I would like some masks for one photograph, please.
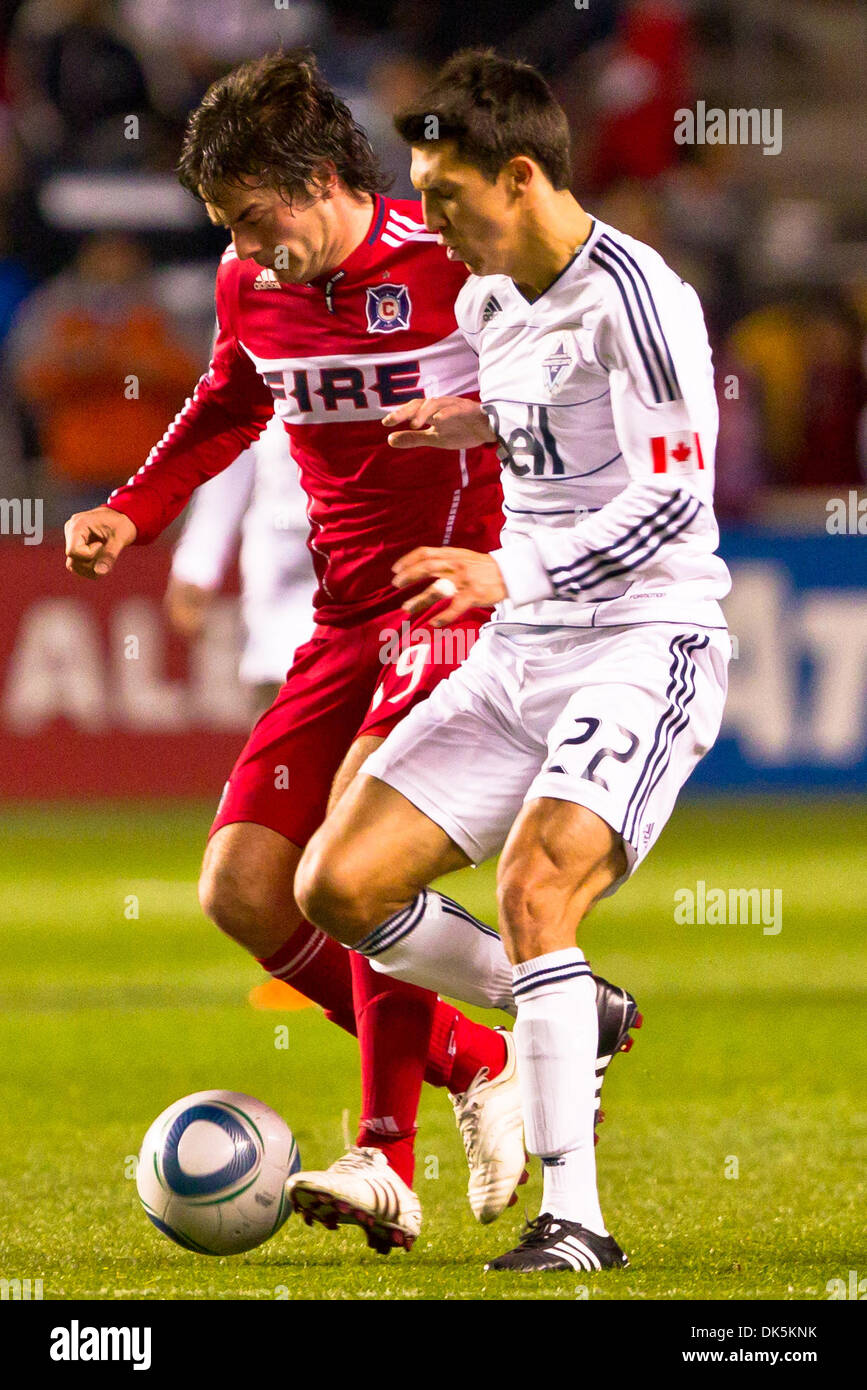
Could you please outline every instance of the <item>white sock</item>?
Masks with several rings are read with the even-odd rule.
[[[578,1222],[596,1233],[607,1234],[597,1194],[594,1146],[595,1068],[598,1039],[596,986],[582,951],[576,947],[547,953],[513,967],[513,988],[518,1017],[514,1030],[525,1127],[525,1141],[529,1152],[541,1157],[543,1165],[543,1198],[541,1210],[561,1219]]]
[[[393,915],[357,944],[354,949],[367,957],[375,970],[472,1004],[514,1012],[512,996],[512,968],[499,935],[450,898],[426,888],[408,907]]]

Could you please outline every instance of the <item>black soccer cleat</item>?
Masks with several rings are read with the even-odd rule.
[[[628,1052],[635,1042],[629,1030],[641,1028],[643,1018],[632,995],[628,991],[594,975],[597,994],[597,1010],[599,1026],[599,1036],[596,1069],[595,1126],[605,1118],[601,1108],[601,1090],[607,1069],[617,1052]],[[598,1135],[593,1137],[598,1143]]]
[[[630,1262],[611,1235],[605,1236],[592,1232],[579,1223],[557,1218],[548,1213],[543,1213],[527,1223],[516,1247],[486,1264],[485,1271],[543,1272],[548,1271],[581,1271],[591,1272],[611,1268],[626,1268]]]

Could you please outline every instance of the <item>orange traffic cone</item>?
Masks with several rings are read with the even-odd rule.
[[[248,995],[249,1002],[255,1008],[263,1010],[295,1011],[314,1006],[313,1002],[285,982],[273,977],[253,988]]]

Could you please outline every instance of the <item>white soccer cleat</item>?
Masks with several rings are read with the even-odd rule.
[[[506,1208],[517,1200],[517,1188],[528,1180],[521,1102],[519,1091],[515,1045],[510,1032],[500,1028],[507,1050],[506,1065],[496,1078],[489,1080],[489,1068],[482,1067],[465,1092],[451,1097],[458,1125],[464,1144],[470,1171],[468,1197],[473,1214],[480,1223],[487,1224],[498,1218]]]
[[[382,1151],[371,1147],[353,1147],[325,1171],[296,1173],[286,1182],[286,1194],[294,1210],[302,1215],[308,1226],[316,1220],[332,1231],[340,1224],[359,1225],[366,1233],[368,1245],[379,1253],[387,1255],[394,1246],[409,1251],[420,1231],[422,1215],[419,1201],[415,1194],[391,1167]]]

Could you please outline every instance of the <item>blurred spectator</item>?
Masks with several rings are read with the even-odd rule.
[[[106,492],[140,466],[181,405],[197,375],[196,364],[155,298],[147,259],[139,243],[127,236],[109,233],[91,236],[82,245],[73,267],[36,292],[21,308],[9,339],[11,360],[19,392],[35,414],[42,453],[64,510],[78,510],[104,502]]]
[[[140,112],[148,108],[148,94],[143,70],[133,51],[123,41],[113,27],[113,7],[105,0],[27,0],[15,19],[11,35],[9,81],[20,134],[35,154],[46,159],[81,159],[81,138],[110,118]]]
[[[613,37],[627,0],[587,0],[583,8],[574,5],[564,13],[563,0],[549,0],[539,12],[520,6],[520,25],[501,48],[510,56],[521,58],[540,68],[552,82],[559,100],[567,97],[569,71],[580,56],[595,50],[595,46]]]
[[[371,66],[363,88],[339,87],[340,94],[350,107],[356,120],[364,129],[377,153],[384,171],[395,179],[389,190],[394,197],[419,198],[410,180],[410,151],[394,130],[393,117],[395,112],[412,101],[433,79],[434,71],[420,59],[398,52],[379,57]]]
[[[33,282],[25,267],[12,251],[11,240],[2,207],[0,207],[0,349],[8,333],[17,309],[33,288]]]
[[[18,418],[17,405],[4,374],[0,372],[0,498],[20,497],[33,494],[25,462],[23,440]]]
[[[8,113],[0,106],[0,346],[7,333],[16,308],[32,287],[32,280],[24,264],[17,254],[12,225],[13,209],[18,198],[22,182],[23,169],[18,142]]]
[[[14,261],[26,275],[38,279],[55,272],[68,261],[72,248],[66,235],[48,227],[38,205],[38,182],[35,168],[28,166],[22,144],[10,108],[0,106],[0,249],[0,253],[9,261]]]
[[[763,305],[750,313],[733,327],[728,345],[732,353],[753,373],[760,384],[762,411],[762,451],[769,482],[784,483],[791,468],[791,460],[800,454],[804,437],[805,378],[804,335],[805,311],[800,303],[786,300]]]
[[[292,47],[320,38],[327,23],[327,9],[319,0],[283,0],[261,4],[254,0],[166,0],[120,0],[120,18],[140,46],[171,47],[189,56],[197,54],[211,62],[229,66],[278,46]]]
[[[860,440],[867,397],[867,386],[862,349],[863,333],[856,310],[840,295],[827,291],[795,294],[755,310],[735,326],[729,342],[733,350],[761,382],[764,452],[773,482],[795,487],[857,485],[863,476]]]
[[[315,0],[247,0],[119,0],[119,20],[144,65],[154,102],[160,111],[169,116],[182,117],[200,100],[210,83],[238,63],[282,46],[289,48],[309,43],[319,48],[327,41],[328,17],[325,5]]]
[[[669,262],[672,255],[665,223],[664,208],[658,187],[651,183],[632,179],[623,179],[612,185],[602,194],[591,200],[592,213],[625,234],[645,242],[656,250]]]
[[[472,4],[456,0],[394,0],[386,7],[381,0],[371,0],[369,7],[383,29],[406,50],[423,56],[436,67],[456,50],[469,46],[495,47],[501,53],[541,65],[552,76],[591,43],[610,32],[621,0],[593,0],[581,11],[569,0],[523,0],[520,4],[504,5],[501,0],[473,0]],[[358,23],[359,5],[353,0],[328,0],[345,32]],[[384,8],[389,12],[386,21],[382,17]]]
[[[691,87],[688,62],[690,33],[689,20],[682,8],[670,0],[632,0],[623,14],[616,38],[608,46],[596,79],[592,138],[595,150],[591,171],[595,186],[602,188],[619,178],[655,179],[677,161],[681,149],[673,141],[674,111],[690,103]],[[596,50],[601,58],[604,49]]]
[[[715,353],[715,377],[719,409],[719,431],[717,444],[714,504],[717,515],[724,521],[743,521],[749,519],[758,492],[767,480],[764,465],[764,437],[761,384],[755,373],[736,357],[730,347]]]
[[[727,332],[745,310],[746,277],[749,267],[749,249],[754,243],[757,213],[743,180],[739,147],[730,145],[682,146],[682,160],[659,181],[665,219],[673,245],[674,263],[701,295],[706,313],[718,332]]]
[[[815,304],[808,318],[804,345],[806,359],[804,436],[800,453],[794,460],[788,481],[797,486],[854,486],[863,480],[860,452],[860,427],[867,400],[867,389],[862,356],[862,337],[857,313],[842,300]]]
[[[132,232],[128,204],[118,197],[112,235],[92,236],[75,261],[80,234],[93,231],[91,174],[99,169],[136,179],[175,168],[186,116],[211,81],[239,61],[280,45],[309,44],[376,147],[397,196],[413,197],[407,150],[393,133],[392,113],[425,86],[439,62],[462,45],[481,44],[540,65],[573,124],[575,191],[596,215],[651,245],[699,292],[708,319],[720,392],[718,499],[722,516],[745,517],[761,484],[842,486],[867,476],[867,411],[863,344],[867,329],[867,283],[861,271],[850,300],[861,303],[862,327],[829,285],[855,270],[867,233],[864,201],[853,179],[809,176],[816,150],[796,140],[798,118],[821,111],[827,73],[839,62],[841,35],[830,21],[810,45],[766,47],[756,58],[752,36],[767,26],[759,4],[749,24],[738,24],[736,4],[675,0],[530,0],[506,8],[497,0],[258,0],[2,0],[0,7],[0,346],[6,336],[5,400],[0,400],[0,448],[16,475],[23,422],[25,457],[49,456],[53,476],[81,500],[96,499],[141,461],[198,375],[193,335],[205,337],[213,318],[213,268],[226,238],[202,216]],[[773,58],[787,103],[787,158],[766,161],[735,145],[677,146],[673,112],[700,92],[712,104],[752,104],[739,65],[750,54],[760,70]],[[81,219],[71,221],[56,191],[71,173],[84,189]],[[124,380],[139,377],[140,399],[124,397]],[[124,128],[130,114],[139,118],[134,138]],[[825,101],[827,121],[846,120]]]

